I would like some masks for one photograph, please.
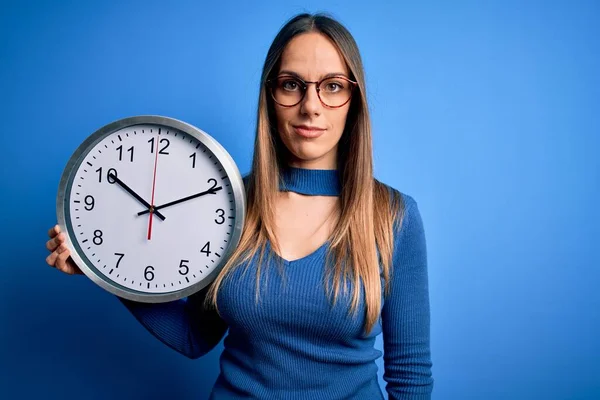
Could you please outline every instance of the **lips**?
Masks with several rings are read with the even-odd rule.
[[[322,135],[325,131],[325,129],[320,128],[311,126],[303,125],[296,125],[298,126],[293,126],[294,129],[297,134],[303,137],[308,138],[316,138]]]

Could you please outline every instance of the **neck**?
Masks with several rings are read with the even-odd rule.
[[[301,168],[292,166],[288,166],[282,172],[280,183],[280,191],[290,191],[306,195],[339,196],[341,193],[341,185],[339,173],[337,169],[319,169]]]

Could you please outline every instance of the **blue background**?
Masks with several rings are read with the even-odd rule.
[[[223,344],[194,362],[176,353],[147,333],[115,298],[82,276],[69,277],[45,265],[47,230],[56,222],[55,198],[60,175],[70,155],[85,137],[112,120],[139,114],[160,114],[182,119],[205,130],[223,144],[245,174],[250,168],[260,71],[267,49],[281,25],[296,12],[329,11],[354,34],[364,58],[374,130],[376,177],[417,199],[424,221],[428,244],[432,321],[432,347],[435,399],[600,399],[600,208],[600,52],[599,3],[591,1],[401,2],[389,5],[366,2],[245,2],[187,3],[145,2],[124,3],[44,2],[2,2],[0,17],[0,74],[2,155],[0,159],[3,263],[0,273],[0,361],[0,397],[7,398],[165,399],[205,399],[218,373],[218,359]]]

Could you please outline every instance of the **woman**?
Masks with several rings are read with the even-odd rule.
[[[383,332],[386,389],[392,399],[429,399],[433,386],[429,342],[429,302],[425,236],[416,200],[373,178],[371,131],[361,57],[352,35],[338,22],[324,15],[300,14],[289,21],[277,35],[268,52],[261,79],[256,140],[251,174],[244,178],[247,192],[247,216],[240,243],[214,283],[185,300],[159,304],[141,303],[120,299],[138,320],[161,341],[190,358],[202,357],[226,336],[220,361],[221,371],[210,398],[355,399],[384,398],[378,384],[376,360],[382,353],[373,348],[376,336]],[[80,273],[64,244],[64,235],[55,227],[50,230],[48,263],[69,274]]]

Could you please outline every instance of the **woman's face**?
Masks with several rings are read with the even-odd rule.
[[[315,84],[309,84],[306,93],[300,104],[290,107],[286,107],[274,103],[278,132],[285,145],[291,154],[289,165],[300,168],[321,169],[337,169],[337,147],[344,129],[349,108],[350,100],[340,108],[328,108],[322,104],[318,97]],[[278,76],[285,75],[295,75],[305,81],[318,81],[330,74],[337,74],[349,77],[348,69],[339,52],[331,40],[322,34],[312,32],[299,35],[292,39],[287,45],[282,54]],[[297,88],[296,85],[287,83],[286,88]]]

